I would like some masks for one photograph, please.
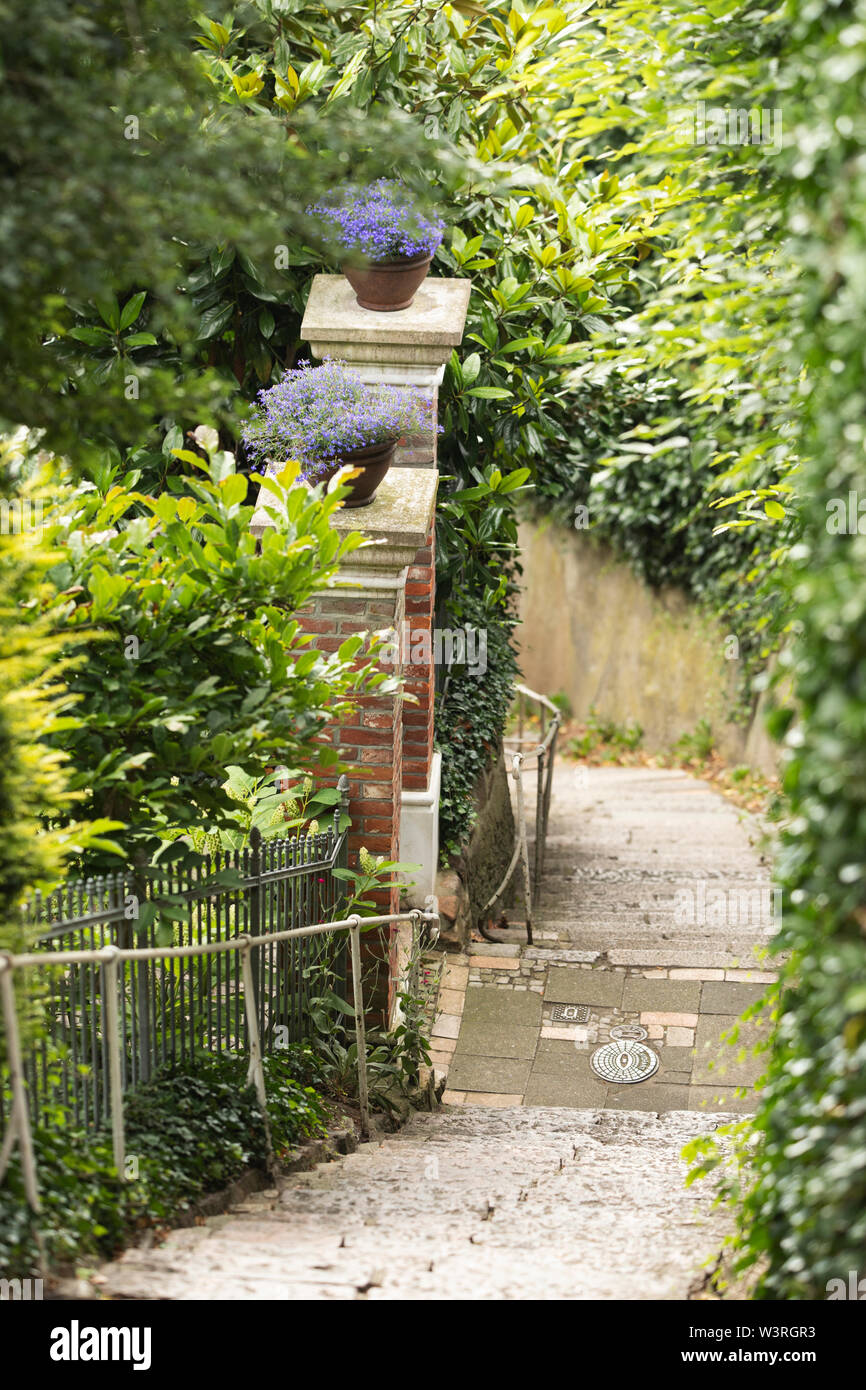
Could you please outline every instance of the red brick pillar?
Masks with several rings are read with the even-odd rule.
[[[359,696],[354,714],[329,727],[326,737],[335,747],[349,778],[349,813],[352,823],[349,833],[350,868],[358,868],[358,852],[363,845],[370,853],[392,859],[399,858],[399,829],[402,767],[403,763],[402,702],[400,694],[373,694]],[[404,618],[405,590],[401,584],[391,592],[363,595],[356,590],[319,596],[309,608],[298,615],[302,628],[313,636],[313,645],[323,652],[335,652],[348,636],[384,630],[397,634]],[[398,911],[397,888],[379,896],[382,912]],[[380,665],[387,674],[401,678],[402,667],[391,659]],[[388,643],[388,657],[400,652],[396,641]],[[370,655],[362,650],[357,665],[365,664]]]
[[[349,867],[358,868],[360,847],[391,860],[400,860],[404,799],[410,788],[427,789],[432,750],[433,674],[431,635],[434,597],[433,532],[438,475],[435,469],[392,468],[379,488],[376,501],[362,511],[342,508],[330,523],[341,534],[360,530],[373,544],[353,552],[334,589],[320,595],[297,617],[319,651],[335,652],[350,635],[366,632],[386,634],[380,665],[390,675],[407,678],[407,689],[419,699],[417,704],[404,704],[402,692],[361,695],[351,716],[334,721],[324,736],[336,749],[349,781]],[[372,999],[373,1007],[384,1019],[392,1015],[397,966],[397,929],[364,936],[365,955],[386,965]],[[375,896],[382,914],[400,911],[400,890],[395,886]],[[418,664],[411,666],[412,649],[404,644],[407,627],[419,631]],[[252,526],[260,531],[266,523],[265,513],[259,513]],[[370,659],[362,651],[358,664]]]

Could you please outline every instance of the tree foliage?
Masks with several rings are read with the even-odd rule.
[[[226,387],[219,373],[201,376],[202,359],[220,365],[209,344],[229,332],[236,359],[247,344],[250,313],[260,341],[270,341],[267,313],[290,292],[275,267],[277,249],[305,225],[304,209],[311,192],[327,190],[351,165],[358,176],[379,171],[382,149],[395,149],[411,168],[414,146],[411,123],[392,111],[384,128],[375,112],[362,129],[336,98],[323,111],[285,110],[275,89],[277,73],[261,76],[259,59],[234,61],[219,21],[208,21],[195,44],[195,8],[186,0],[141,0],[135,5],[44,0],[37,19],[25,0],[1,0],[0,16],[0,120],[5,136],[0,168],[0,326],[5,363],[0,418],[49,430],[48,444],[82,456],[88,438],[99,436],[127,444],[166,415],[214,412],[225,401]],[[119,324],[115,296],[142,316],[134,331],[158,336],[162,350],[124,334],[135,323]],[[276,37],[286,18],[281,7],[265,4]],[[231,311],[215,292],[225,274],[231,283]],[[276,120],[263,111],[257,95],[267,87]],[[107,326],[111,338],[95,338]]]
[[[297,611],[332,584],[341,563],[362,541],[357,532],[341,540],[329,522],[343,495],[297,484],[296,465],[268,483],[272,501],[262,509],[270,523],[258,542],[249,529],[255,509],[246,499],[257,486],[235,470],[233,456],[217,449],[215,431],[199,430],[197,441],[210,450],[210,459],[188,454],[195,478],[175,478],[158,498],[137,491],[135,473],[76,488],[59,505],[49,536],[59,558],[48,574],[56,595],[49,608],[57,639],[75,641],[86,658],[65,674],[65,686],[80,711],[79,723],[60,736],[72,765],[72,784],[88,814],[123,821],[126,853],[176,831],[214,833],[234,826],[237,808],[224,781],[228,764],[262,770],[269,762],[312,770],[333,768],[336,750],[319,738],[327,722],[346,714],[356,693],[393,684],[374,664],[361,634],[349,637],[334,654],[318,653],[301,627]]]
[[[786,745],[784,784],[791,810],[779,866],[785,904],[779,945],[792,953],[783,971],[778,1026],[756,1127],[741,1226],[747,1258],[767,1261],[759,1292],[767,1298],[825,1298],[828,1281],[861,1269],[866,1235],[866,835],[866,539],[857,525],[841,534],[829,522],[834,500],[866,497],[862,323],[866,282],[866,175],[863,94],[866,89],[866,6],[859,0],[828,7],[812,1],[788,7],[794,37],[785,68],[787,141],[783,187],[788,259],[803,270],[802,298],[789,332],[806,367],[799,443],[804,460],[799,486],[804,537],[791,554],[791,594],[799,637],[785,666],[794,677],[796,710],[780,707],[773,720]]]
[[[55,631],[49,614],[39,611],[40,596],[51,592],[47,574],[53,559],[50,549],[39,543],[38,533],[21,527],[9,527],[0,547],[0,821],[0,947],[19,950],[27,944],[18,906],[22,896],[36,886],[53,884],[68,858],[112,847],[108,834],[118,827],[106,821],[82,823],[80,799],[75,793],[67,757],[56,741],[75,724],[71,696],[60,681],[69,678],[82,653]],[[16,464],[17,442],[13,440],[0,444],[0,506],[5,521],[24,505],[36,509],[42,502],[33,491],[24,496],[8,479]],[[45,681],[49,669],[56,683],[50,686]]]

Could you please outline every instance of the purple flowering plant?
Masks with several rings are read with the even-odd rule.
[[[318,221],[326,238],[344,258],[349,253],[373,263],[432,256],[442,241],[445,223],[439,218],[424,216],[417,207],[409,190],[399,181],[382,178],[367,186],[349,185],[342,190],[339,199],[307,207],[307,215]]]
[[[328,359],[319,368],[302,361],[297,368],[286,373],[279,383],[260,392],[250,418],[240,432],[247,452],[256,463],[270,461],[276,466],[295,459],[302,464],[300,476],[310,484],[324,480],[348,453],[432,428],[432,400],[413,388],[367,384],[340,360]]]

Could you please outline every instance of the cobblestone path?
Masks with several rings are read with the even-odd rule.
[[[454,1106],[434,1115],[417,1114],[402,1132],[314,1170],[286,1180],[282,1190],[262,1194],[202,1226],[174,1232],[157,1251],[130,1251],[106,1271],[103,1292],[114,1297],[180,1299],[637,1299],[685,1299],[702,1260],[721,1242],[722,1220],[710,1210],[710,1193],[683,1190],[684,1167],[676,1155],[695,1130],[694,1116],[539,1109],[505,1110]]]
[[[766,876],[736,811],[702,784],[677,771],[584,769],[566,763],[557,769],[548,864],[533,949],[513,927],[502,946],[473,944],[466,957],[448,957],[439,997],[434,1065],[447,1075],[446,1105],[437,1114],[419,1114],[402,1130],[256,1196],[199,1227],[173,1232],[157,1250],[131,1250],[104,1271],[103,1292],[112,1297],[187,1299],[525,1299],[684,1299],[720,1243],[727,1218],[713,1209],[709,1184],[685,1188],[682,1146],[735,1110],[750,1109],[758,1062],[747,1053],[718,1074],[719,1036],[763,990],[767,977],[751,954],[772,930]],[[644,1028],[660,1063],[655,1075],[634,1085],[605,1083],[590,1068],[590,1057],[618,1025]]]

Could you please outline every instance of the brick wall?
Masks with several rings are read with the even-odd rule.
[[[371,694],[359,697],[355,712],[328,730],[324,737],[337,748],[341,760],[348,765],[350,830],[349,835],[349,867],[359,868],[358,852],[363,845],[370,853],[398,861],[403,759],[403,724],[401,715],[403,702],[398,694]],[[338,594],[319,596],[311,606],[298,614],[300,625],[314,637],[313,645],[324,652],[336,651],[347,637],[362,631],[393,630],[400,633],[405,617],[406,592],[402,588],[397,592],[382,591],[381,596]],[[365,966],[365,990],[370,1011],[384,1021],[390,1009],[395,932],[384,929],[362,935],[362,956]],[[372,895],[383,915],[399,911],[399,890],[395,886],[386,892]],[[400,663],[382,665],[389,674],[401,675]]]

